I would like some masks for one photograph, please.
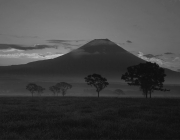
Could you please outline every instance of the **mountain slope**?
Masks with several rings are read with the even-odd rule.
[[[130,53],[111,41],[107,39],[95,39],[86,44],[79,48],[71,52],[57,58],[49,60],[45,60],[41,61],[33,62],[23,65],[16,66],[12,66],[0,67],[0,75],[23,75],[50,76],[55,75],[53,76],[76,77],[83,77],[87,75],[87,74],[98,73],[110,78],[115,78],[120,79],[121,75],[125,72],[128,66],[136,65],[140,63],[144,63],[145,61],[141,59]],[[178,77],[180,74],[169,70],[166,70],[170,78],[172,74],[172,78],[171,79],[172,81],[174,77]]]
[[[46,60],[34,62],[32,62],[28,64],[16,66],[13,66],[1,67],[0,73],[21,74],[39,74],[37,75],[42,74],[42,75],[47,74],[54,74],[65,75],[63,74],[72,75],[78,75],[91,73],[95,72],[99,73],[103,73],[109,75],[113,75],[125,70],[128,66],[137,64],[144,61],[131,54],[114,43],[107,39],[96,39],[73,51],[60,57],[50,60]],[[128,61],[131,60],[130,62]]]

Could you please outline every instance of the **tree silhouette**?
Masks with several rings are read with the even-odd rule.
[[[99,92],[103,89],[108,85],[110,84],[107,82],[107,79],[102,77],[101,75],[97,74],[92,74],[94,75],[89,75],[86,77],[85,78],[85,82],[86,80],[87,84],[95,87],[98,94],[98,98],[99,96]]]
[[[57,94],[57,96],[60,91],[60,88],[56,86],[52,86],[48,88],[50,89],[49,90],[53,92],[55,94],[53,95]]]
[[[70,83],[63,82],[59,82],[61,83],[57,83],[56,85],[60,90],[61,91],[63,96],[65,95],[67,90],[73,87],[72,86],[72,85],[68,84]]]
[[[37,86],[37,92],[39,93],[40,97],[43,92],[44,92],[45,88],[41,87],[42,86]]]
[[[38,86],[34,83],[29,83],[26,87],[26,89],[30,91],[32,94],[32,98],[34,93],[36,90],[37,92],[37,88]]]
[[[139,86],[141,87],[139,88],[143,91],[143,95],[144,93],[147,99],[148,94],[150,94],[150,99],[151,97],[151,93],[155,90],[166,91],[170,91],[166,89],[163,89],[163,82],[165,81],[164,78],[167,75],[164,73],[164,69],[159,67],[156,63],[147,62],[145,63],[140,63],[139,65],[131,66],[127,68],[127,72],[126,73],[122,75],[121,79],[126,80],[124,81],[128,83],[128,85]]]

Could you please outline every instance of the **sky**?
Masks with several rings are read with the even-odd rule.
[[[157,54],[169,52],[174,53],[180,53],[180,0],[0,0],[0,65],[18,64],[43,59],[47,59],[57,57],[77,48],[91,40],[96,39],[107,38],[113,41],[129,51],[142,52],[146,54]]]

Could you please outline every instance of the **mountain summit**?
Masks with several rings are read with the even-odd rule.
[[[0,67],[0,75],[8,74],[13,75],[18,75],[43,76],[47,76],[70,77],[81,77],[81,78],[89,74],[96,73],[102,74],[104,76],[108,78],[115,77],[120,80],[122,74],[126,71],[128,66],[136,65],[140,63],[144,63],[145,61],[130,53],[119,46],[115,43],[107,39],[95,39],[86,44],[81,47],[66,54],[57,58],[49,60],[45,60],[39,61],[17,66],[8,66]],[[170,73],[174,73],[172,72],[170,71]],[[177,73],[174,74],[177,75]]]
[[[87,52],[91,53],[95,53],[97,52],[106,54],[107,53],[114,53],[127,52],[127,51],[120,47],[116,44],[108,39],[95,39],[91,41],[80,48],[81,49],[85,50]]]

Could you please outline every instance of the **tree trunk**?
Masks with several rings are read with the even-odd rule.
[[[98,99],[99,97],[99,91],[98,93]]]
[[[146,99],[148,98],[148,91],[149,90],[145,89]]]
[[[151,97],[151,91],[150,93],[150,99]]]
[[[33,94],[32,92],[32,96],[33,98]]]

